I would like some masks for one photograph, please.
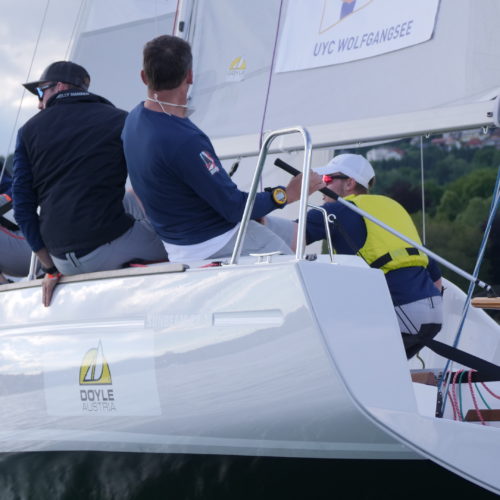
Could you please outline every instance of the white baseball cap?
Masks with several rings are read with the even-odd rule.
[[[313,168],[314,171],[320,175],[326,175],[339,172],[353,179],[358,183],[368,189],[370,180],[375,176],[374,168],[371,165],[363,156],[355,154],[341,154],[336,156],[327,164],[321,167]]]

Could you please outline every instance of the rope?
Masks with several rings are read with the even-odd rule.
[[[70,50],[73,44],[79,22],[81,17],[83,13],[84,7],[86,0],[81,0],[79,9],[78,10],[73,27],[68,43],[66,50],[64,59],[67,60],[69,59]]]
[[[11,232],[5,228],[1,226],[0,227],[0,231],[3,232],[9,236],[14,238],[17,239],[23,240],[25,239],[23,236],[17,235]]]
[[[259,149],[261,149],[263,141],[264,127],[266,117],[271,85],[272,81],[273,71],[277,49],[277,45],[279,32],[280,28],[281,18],[283,4],[283,0],[280,0],[280,5],[278,15],[278,19],[272,57],[266,94],[259,136]],[[262,178],[261,176],[260,187],[262,191]]]
[[[487,408],[487,409],[491,409],[491,408],[485,399],[477,385],[477,383],[474,383],[474,385],[484,404]]]
[[[465,370],[460,370],[459,381],[458,379],[459,389],[459,409],[462,422],[464,419],[463,409],[462,400],[462,379],[466,372]]]
[[[472,374],[473,370],[469,370],[468,373],[468,383],[471,394],[472,399],[475,410],[478,417],[481,422],[481,425],[486,425],[486,424],[479,408],[472,384]]]
[[[283,5],[283,0],[280,0],[280,4],[278,16],[278,20],[273,50],[270,70],[267,88],[266,91],[266,95],[263,112],[260,130],[259,149],[263,148],[262,147],[265,119],[266,117],[269,98],[273,72],[274,65],[277,49],[277,45],[280,26],[282,9]]]
[[[458,419],[458,410],[455,403],[453,396],[453,390],[447,393],[447,395],[450,400],[452,406],[453,414],[453,419],[456,420]]]
[[[426,244],[426,222],[425,199],[425,195],[424,172],[424,159],[423,142],[423,138],[421,135],[420,139],[420,143],[421,177],[421,184],[422,206],[422,242],[425,247]]]
[[[486,248],[486,246],[498,207],[500,198],[500,169],[499,167],[496,181],[488,219],[479,250],[474,270],[472,275],[476,281]],[[458,345],[469,308],[472,295],[475,286],[475,282],[470,282],[468,292],[464,305],[461,320],[453,344],[453,348]],[[449,370],[451,361],[448,359],[443,370],[443,374]],[[442,376],[438,384],[438,391],[442,389],[444,378]],[[443,399],[443,407],[441,413],[444,413],[444,406],[446,402],[446,396]]]
[[[461,415],[459,411],[458,400],[456,393],[456,381],[459,375],[463,370],[458,370],[460,371],[455,372],[452,383],[451,398],[456,409],[456,420],[462,420]],[[454,413],[455,415],[455,410]]]
[[[425,366],[425,361],[421,358],[419,352],[418,354],[417,352],[416,357],[420,361],[422,365],[422,369],[425,369],[426,365]]]
[[[14,124],[11,135],[9,141],[7,151],[2,169],[0,173],[0,182],[2,181],[6,168],[8,156],[9,152],[10,152],[14,135],[17,129],[17,125],[22,107],[23,102],[26,91],[23,86],[23,91],[20,103],[17,112]],[[32,57],[27,76],[26,81],[29,81],[30,76],[31,72],[42,34],[50,4],[50,0],[47,1],[40,28],[35,45]]]
[[[483,386],[487,391],[487,392],[495,398],[498,399],[500,399],[500,396],[494,393],[493,392],[490,388],[488,388],[484,382],[481,382],[481,383]]]

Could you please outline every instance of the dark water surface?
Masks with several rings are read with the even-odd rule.
[[[384,461],[324,460],[175,455],[84,452],[55,452],[47,453],[0,454],[0,500],[96,500],[215,499],[219,500],[258,499],[400,499],[491,499],[499,497],[482,489],[427,461]]]

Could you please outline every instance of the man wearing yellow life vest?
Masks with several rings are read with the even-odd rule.
[[[412,357],[423,347],[421,336],[432,338],[441,330],[442,319],[441,274],[436,263],[423,253],[369,220],[351,210],[343,204],[325,196],[323,207],[330,214],[335,215],[336,221],[330,227],[332,244],[338,254],[358,254],[372,267],[381,269],[384,273],[395,309],[408,358]],[[323,181],[329,189],[412,240],[420,243],[418,232],[408,212],[397,202],[385,196],[367,194],[369,189],[373,185],[375,173],[371,165],[363,156],[354,154],[341,154],[332,159],[327,165],[313,169],[323,177]],[[322,212],[312,210],[307,213],[306,240],[307,244],[326,238]],[[294,232],[290,246],[295,250],[296,242],[297,223],[293,223],[293,227],[277,224],[276,217],[264,222],[287,241],[284,234]]]

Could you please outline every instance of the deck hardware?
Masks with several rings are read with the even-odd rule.
[[[279,251],[273,251],[275,252],[263,253],[250,253],[249,255],[253,257],[257,257],[257,264],[268,264],[272,262],[272,256],[275,255],[279,255],[283,254]]]

